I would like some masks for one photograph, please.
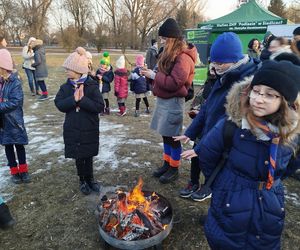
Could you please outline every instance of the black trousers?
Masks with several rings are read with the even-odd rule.
[[[78,176],[81,177],[93,177],[93,157],[86,157],[88,158],[83,158],[75,159],[77,171]]]
[[[24,145],[12,144],[8,145],[5,145],[5,151],[8,162],[8,166],[11,167],[17,167],[18,164],[19,163],[20,164],[26,164],[26,154]],[[16,160],[15,151],[14,149],[16,149],[17,156],[18,160],[18,163],[17,162]]]
[[[200,177],[201,169],[200,170],[199,160],[198,156],[191,158],[191,169],[190,173],[191,177],[191,181],[194,185],[195,184],[199,185],[199,181]],[[194,142],[193,148],[197,147],[196,146],[196,145]]]

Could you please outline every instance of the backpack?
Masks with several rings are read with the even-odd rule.
[[[204,188],[206,189],[210,188],[210,187],[218,174],[224,165],[228,158],[230,150],[231,150],[232,146],[233,138],[236,127],[237,128],[236,124],[229,120],[226,120],[223,129],[223,138],[225,149],[222,155],[222,158],[221,158],[213,172],[203,187]]]

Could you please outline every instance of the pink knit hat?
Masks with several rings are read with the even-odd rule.
[[[144,61],[145,59],[143,55],[137,55],[136,58],[136,66],[139,67],[143,67],[144,65]]]
[[[79,47],[71,54],[70,54],[63,64],[63,67],[66,69],[71,70],[78,73],[83,74],[88,74],[89,70],[88,65],[88,60],[86,56],[86,51],[84,48],[80,47]]]
[[[6,49],[0,49],[0,68],[2,68],[8,71],[13,71],[13,63],[12,58],[10,52]]]

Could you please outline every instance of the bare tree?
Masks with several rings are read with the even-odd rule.
[[[47,23],[47,14],[50,6],[53,0],[19,0],[22,7],[23,12],[22,16],[27,24],[28,30],[32,36],[40,37]]]
[[[82,38],[85,30],[87,26],[89,17],[92,16],[91,1],[81,0],[66,0],[65,2],[65,6],[68,11],[69,11],[73,18],[75,23],[75,27],[77,31],[79,37]]]

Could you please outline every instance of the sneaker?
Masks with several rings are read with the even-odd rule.
[[[134,117],[139,117],[140,116],[139,111],[135,111]]]
[[[153,172],[153,176],[155,177],[159,177],[163,175],[163,174],[167,172],[167,171],[170,167],[170,165],[166,162],[164,160],[164,162],[163,166],[157,169]]]
[[[33,91],[31,91],[31,96],[35,96],[37,94]]]
[[[20,176],[23,182],[26,183],[30,183],[31,182],[31,178],[29,174],[27,173],[29,172],[23,172],[25,173],[20,173]]]
[[[48,95],[41,95],[38,99],[38,101],[43,101],[49,99]]]
[[[18,174],[13,174],[11,177],[12,182],[16,184],[18,184],[22,183],[22,180],[20,175]]]
[[[191,199],[195,201],[203,201],[207,199],[211,198],[212,193],[210,188],[207,188],[204,186],[197,191],[191,194]]]
[[[88,195],[92,192],[92,191],[88,184],[84,181],[80,181],[80,190],[83,194]]]
[[[199,187],[199,184],[194,184],[190,181],[189,181],[187,186],[181,190],[180,191],[180,197],[187,198],[191,196],[192,194],[193,193],[197,191],[198,191]]]
[[[1,203],[3,204],[0,204],[0,228],[5,229],[12,227],[15,223],[15,221],[11,215],[11,214],[8,207],[5,203]]]
[[[97,193],[101,192],[100,191],[100,184],[99,186],[98,182],[94,181],[88,181],[87,183],[91,190]]]
[[[159,180],[162,184],[166,184],[171,182],[172,181],[176,180],[178,177],[178,168],[170,167],[169,168],[159,179]]]
[[[150,114],[150,112],[149,108],[146,108],[145,112],[146,114]]]

